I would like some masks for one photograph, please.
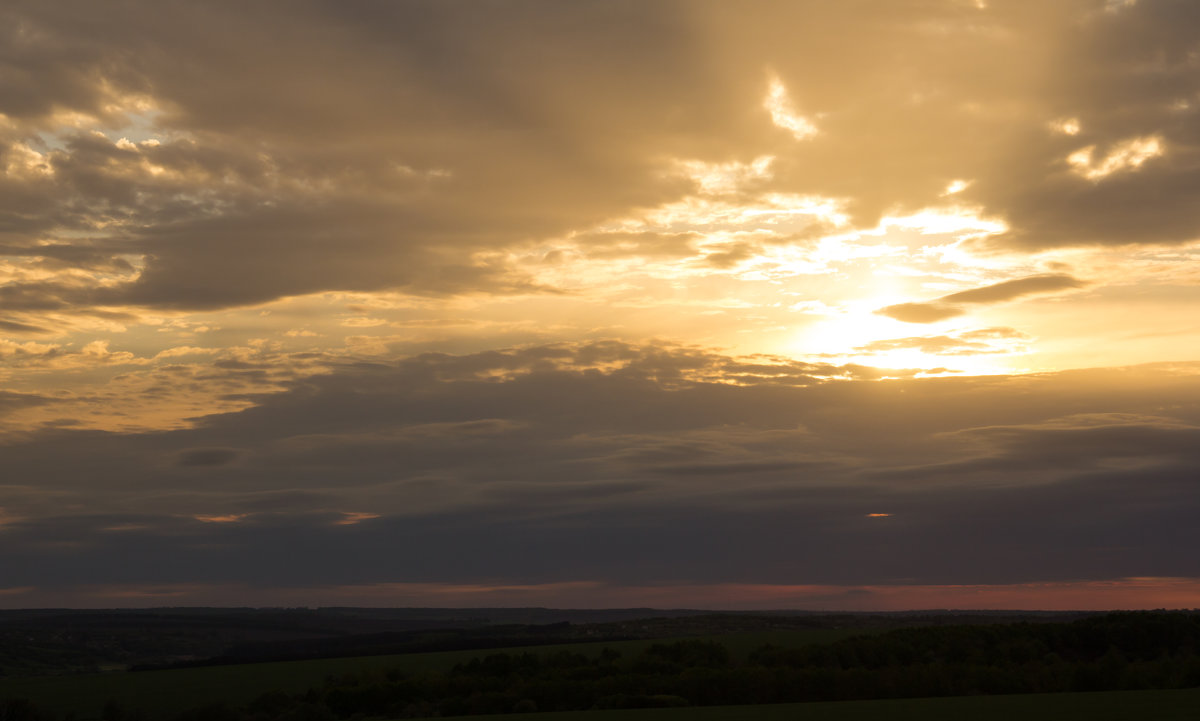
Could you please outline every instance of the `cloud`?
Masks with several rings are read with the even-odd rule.
[[[1013,299],[1029,295],[1083,287],[1088,284],[1065,274],[1047,274],[1006,281],[988,286],[959,292],[943,297],[939,301],[950,303],[994,303]]]
[[[106,433],[59,428],[12,439],[5,448],[6,478],[0,501],[12,517],[0,555],[13,585],[48,587],[86,583],[243,583],[261,586],[410,582],[469,583],[501,578],[520,584],[586,578],[610,584],[644,584],[666,577],[698,583],[784,583],[875,584],[902,577],[922,583],[1018,583],[1134,575],[1193,576],[1199,498],[1193,486],[1200,412],[1178,401],[1200,391],[1194,369],[1146,368],[1027,376],[878,381],[845,379],[825,367],[748,362],[693,347],[608,343],[542,346],[464,355],[428,354],[393,363],[348,365],[291,383],[285,392],[257,397],[253,408],[208,417],[191,428],[165,432]],[[205,523],[196,519],[236,518],[237,522]],[[882,524],[871,513],[892,514]]]
[[[1078,174],[1090,180],[1099,181],[1115,173],[1137,170],[1148,160],[1163,155],[1164,150],[1161,138],[1154,136],[1144,138],[1133,138],[1116,144],[1104,158],[1098,161],[1093,158],[1095,146],[1088,146],[1077,151],[1068,156],[1067,161]]]
[[[897,338],[875,341],[855,348],[856,352],[864,354],[880,353],[894,350],[915,349],[928,354],[961,356],[1009,352],[999,343],[1028,340],[1028,336],[1010,328],[989,328],[949,335]],[[901,320],[907,319],[902,312],[891,316]]]
[[[97,26],[85,34],[32,3],[10,7],[11,26],[28,30],[13,40],[23,70],[46,79],[38,93],[12,93],[3,111],[24,129],[64,133],[60,145],[43,153],[51,173],[13,189],[27,233],[55,234],[67,246],[66,232],[90,231],[145,259],[145,269],[136,280],[104,290],[89,302],[182,308],[230,307],[323,290],[412,289],[418,293],[538,292],[516,274],[470,257],[535,237],[552,237],[619,214],[633,204],[650,206],[685,189],[641,151],[670,130],[650,124],[629,147],[598,131],[614,120],[633,130],[618,106],[653,115],[670,102],[663,94],[689,65],[685,38],[673,38],[665,7],[572,8],[534,3],[506,8],[499,21],[525,16],[509,33],[493,33],[484,14],[467,18],[441,7],[429,13],[402,6],[348,9],[315,2],[283,9],[166,9],[150,2],[118,17],[95,12],[84,2],[71,9]],[[155,144],[115,141],[147,104],[157,113],[142,131],[157,136]],[[53,127],[58,109],[70,109],[112,135]],[[266,22],[272,27],[278,54],[264,56],[254,34],[235,30]],[[211,27],[225,39],[221,53],[194,39],[195,28]],[[315,63],[314,42],[330,54]],[[504,71],[486,59],[503,57]]]
[[[230,463],[238,457],[239,451],[227,448],[199,448],[182,451],[179,456],[179,466],[222,466]]]
[[[51,332],[50,330],[42,327],[16,321],[6,320],[0,320],[0,332],[15,334],[34,334],[32,335],[45,334]]]
[[[888,306],[877,311],[878,313],[901,321],[913,323],[931,323],[961,315],[966,311],[958,307],[946,305],[935,302],[927,303],[905,303]]]
[[[0,415],[6,414],[15,409],[23,408],[40,405],[47,403],[50,400],[37,394],[19,393],[8,391],[0,391]]]
[[[901,321],[913,323],[931,323],[957,316],[967,312],[963,305],[992,304],[1032,295],[1084,287],[1088,284],[1066,274],[1047,274],[1006,281],[983,287],[954,293],[929,302],[896,304],[879,309],[878,313]]]
[[[981,286],[877,310],[909,323],[942,322],[981,307],[1086,287],[1067,266],[1045,263],[1048,248],[1116,249],[1065,254],[1082,277],[1120,281],[1127,266],[1175,286],[1107,288],[1102,300],[1132,297],[1180,309],[1182,267],[1200,230],[1199,175],[1189,149],[1200,143],[1194,50],[1200,10],[1187,3],[1141,2],[1108,14],[1096,0],[1043,3],[756,3],[753,12],[725,3],[519,0],[462,10],[450,3],[288,1],[210,4],[12,0],[0,8],[0,290],[4,436],[5,582],[21,588],[87,583],[337,584],[643,584],[666,577],[716,584],[813,583],[1024,583],[1115,574],[1194,575],[1196,408],[1194,367],[917,380],[920,370],[833,364],[747,352],[839,338],[867,357],[907,350],[965,356],[1014,349],[1069,322],[879,339],[856,305],[880,277],[908,289],[925,274]],[[1062,307],[1084,316],[1093,297],[1078,294]],[[1032,266],[1065,271],[1023,277]]]
[[[647,231],[643,232],[619,232],[584,234],[574,238],[581,251],[594,258],[645,257],[660,257],[673,258],[690,256],[695,253],[694,244],[704,237],[697,232],[663,233]]]
[[[764,1],[752,18],[715,4],[559,3],[526,1],[464,15],[449,8],[317,3],[190,7],[138,1],[104,13],[86,2],[8,4],[4,21],[13,70],[6,82],[0,150],[6,161],[40,169],[0,179],[0,213],[17,253],[91,275],[17,282],[5,291],[27,309],[113,305],[177,309],[231,308],[324,291],[397,289],[431,295],[538,293],[549,290],[501,256],[524,244],[584,233],[643,209],[694,199],[696,185],[672,171],[682,163],[743,168],[770,158],[771,172],[755,179],[760,193],[837,199],[856,227],[871,228],[887,208],[922,208],[938,201],[950,178],[975,179],[956,197],[1006,221],[1012,232],[985,241],[1022,249],[1105,243],[1182,242],[1197,237],[1200,220],[1187,201],[1197,182],[1183,152],[1195,139],[1189,111],[1168,109],[1197,90],[1185,67],[1193,11],[1177,4],[1139,4],[1118,15],[1099,14],[1086,2],[1052,3],[1030,10],[969,8],[951,0],[899,8],[881,2],[874,12]],[[1121,155],[1130,138],[1159,138],[1162,156],[1094,183],[1072,173],[1063,158],[1085,146]],[[688,235],[598,243],[595,253],[671,256],[688,250]],[[1045,123],[1062,116],[1080,119],[1074,136],[1048,133]],[[825,60],[847,44],[870,49],[830,66]],[[709,264],[729,268],[744,252],[708,253]],[[264,26],[273,34],[271,54],[259,42]],[[222,36],[220,51],[202,38]]]

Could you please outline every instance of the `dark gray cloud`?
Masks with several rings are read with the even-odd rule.
[[[1084,287],[1088,284],[1067,274],[1047,274],[1006,281],[987,286],[954,293],[929,302],[896,304],[879,309],[878,313],[898,320],[914,323],[931,323],[960,315],[968,311],[964,305],[997,303],[1031,295]]]
[[[4,390],[0,390],[0,416],[16,409],[45,404],[50,400],[37,394],[25,393],[18,393]]]
[[[362,521],[338,526],[339,514],[259,514],[235,523],[210,523],[153,516],[96,516],[14,524],[4,531],[16,544],[3,552],[13,582],[52,586],[94,583],[247,583],[258,587],[393,582],[437,582],[602,580],[615,584],[645,584],[667,577],[698,583],[779,583],[884,584],[891,582],[994,584],[1128,576],[1193,576],[1200,570],[1190,549],[1198,539],[1193,517],[1200,498],[1185,469],[1143,474],[1135,484],[1138,502],[1131,504],[1129,474],[1098,474],[1045,486],[961,488],[935,495],[858,487],[848,490],[816,489],[773,499],[759,508],[717,508],[688,502],[594,505],[605,493],[560,495],[551,506],[530,508],[524,495],[509,493],[485,508]],[[892,515],[884,521],[868,518],[867,512],[883,509]]]
[[[6,475],[0,503],[15,520],[3,525],[6,578],[12,584],[44,587],[92,583],[245,583],[268,586],[358,583],[595,580],[636,585],[667,577],[700,583],[998,583],[1141,575],[1194,576],[1200,491],[1193,480],[1200,435],[1197,376],[1153,368],[1005,377],[832,381],[821,366],[756,367],[752,378],[742,363],[697,349],[607,343],[529,348],[464,356],[426,355],[397,363],[356,365],[300,381],[240,412],[210,417],[191,430],[136,434],[51,429],[3,447]]]
[[[185,450],[179,454],[179,465],[186,466],[221,466],[229,464],[237,458],[239,454],[238,450],[226,448],[199,448]]]

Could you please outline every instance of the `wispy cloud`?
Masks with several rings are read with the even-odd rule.
[[[912,323],[931,323],[961,315],[967,312],[969,306],[994,304],[1028,296],[1086,287],[1088,283],[1065,274],[1047,274],[1016,279],[978,288],[953,293],[929,302],[914,302],[897,304],[878,309],[878,313],[899,320]]]

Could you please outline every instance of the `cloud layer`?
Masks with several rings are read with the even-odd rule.
[[[1098,244],[1179,243],[1196,239],[1200,221],[1189,201],[1198,180],[1188,158],[1195,141],[1194,9],[1187,2],[1141,2],[1115,11],[1099,1],[979,9],[958,0],[873,7],[764,2],[748,13],[717,3],[525,2],[463,6],[457,4],[219,3],[198,7],[143,2],[101,9],[93,3],[58,0],[53,3],[11,2],[4,11],[8,72],[3,93],[3,226],[9,253],[92,274],[13,282],[5,288],[5,308],[30,310],[99,305],[194,309],[228,307],[321,291],[402,288],[421,293],[507,292],[535,289],[527,274],[488,253],[562,235],[685,196],[690,184],[670,172],[671,162],[778,159],[764,190],[837,198],[862,228],[892,209],[933,205],[952,179],[971,179],[956,197],[1006,221],[1009,230],[986,242],[1024,250]],[[1082,175],[1070,159],[1089,147],[1095,158]],[[1137,150],[1128,139],[1149,137],[1155,152]]]
[[[858,371],[773,361],[747,362],[689,348],[602,345],[544,347],[466,356],[429,355],[394,364],[349,367],[306,379],[244,411],[211,417],[194,429],[140,435],[50,430],[5,447],[5,584],[53,592],[88,584],[284,587],[389,584],[550,584],[568,581],[634,588],[664,583],[858,586],[1044,583],[1142,576],[1200,576],[1195,557],[1200,409],[1196,374],[1161,368],[1066,373],[1052,376],[873,381],[829,379]]]
[[[1086,283],[1066,274],[1049,274],[1006,281],[984,287],[957,292],[926,303],[905,303],[888,306],[879,310],[880,314],[899,320],[912,323],[931,323],[960,315],[967,311],[963,307],[975,304],[993,304],[1031,295],[1047,293],[1083,287]]]
[[[1147,577],[1173,599],[1192,593],[1199,355],[1200,167],[1200,7],[1184,0],[753,2],[642,0],[127,2],[12,0],[0,7],[0,577],[0,603],[149,596],[188,587],[194,598],[324,587],[339,599],[385,587],[449,598],[476,586],[528,600],[542,592],[628,598],[666,584],[732,598],[740,589],[807,588],[845,606],[856,589],[982,587],[1066,586]]]

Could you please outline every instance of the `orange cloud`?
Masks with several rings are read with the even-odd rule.
[[[194,515],[193,518],[199,521],[207,523],[232,523],[237,522],[245,518],[249,514],[227,514],[225,515]]]
[[[366,520],[379,518],[380,514],[361,512],[342,512],[343,518],[335,522],[336,525],[354,525]]]

